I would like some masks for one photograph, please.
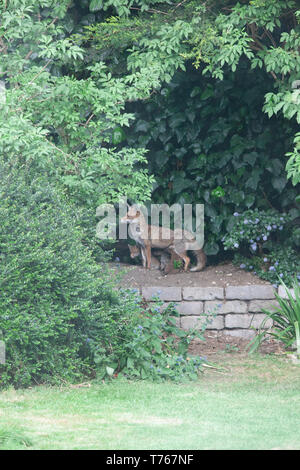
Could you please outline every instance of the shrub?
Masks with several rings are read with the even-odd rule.
[[[114,302],[107,276],[93,261],[88,250],[81,243],[82,233],[78,226],[78,220],[57,189],[47,181],[47,177],[38,173],[32,177],[28,168],[0,162],[0,215],[1,221],[0,246],[0,328],[6,348],[6,363],[0,367],[1,385],[27,386],[32,383],[51,382],[61,379],[73,380],[88,372],[91,365],[81,352],[90,313],[102,302],[108,304]]]
[[[300,323],[300,288],[296,280],[295,280],[293,284],[295,299],[283,281],[281,281],[282,286],[284,287],[287,294],[287,299],[281,297],[277,294],[275,294],[277,300],[280,306],[272,311],[270,311],[263,309],[263,311],[266,315],[266,317],[261,324],[259,333],[257,335],[249,344],[250,352],[255,351],[258,347],[266,338],[268,334],[283,342],[287,348],[296,342],[297,348],[297,353],[300,359],[300,337],[299,333]],[[274,325],[271,331],[264,330],[265,324],[270,317],[274,323]]]
[[[295,274],[300,275],[300,259],[292,243],[296,236],[297,228],[292,228],[288,226],[291,218],[288,214],[281,214],[273,210],[263,211],[255,210],[247,210],[241,214],[234,212],[234,223],[231,232],[222,239],[225,250],[235,250],[234,263],[244,269],[248,270],[273,283],[274,287],[277,287],[278,277],[290,285],[291,280]]]
[[[170,303],[167,308],[163,307],[163,302],[156,298],[148,305],[143,303],[142,298],[133,290],[123,289],[118,292],[122,300],[122,304],[117,305],[111,310],[109,315],[103,315],[101,325],[95,323],[95,329],[87,341],[88,346],[95,362],[99,364],[98,377],[117,376],[117,375],[132,379],[148,379],[154,381],[166,380],[179,381],[196,379],[205,361],[204,357],[188,357],[188,346],[194,338],[204,339],[203,334],[207,324],[211,319],[210,315],[203,321],[200,329],[192,329],[185,331],[178,327],[176,320],[179,316],[174,304]]]

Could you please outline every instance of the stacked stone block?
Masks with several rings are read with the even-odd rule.
[[[255,333],[254,329],[258,329],[265,318],[264,309],[269,310],[279,306],[274,295],[276,291],[271,285],[251,285],[247,286],[209,287],[162,287],[158,286],[150,287],[142,287],[141,292],[144,299],[148,301],[153,301],[153,296],[157,296],[167,304],[169,302],[175,302],[180,315],[179,325],[184,329],[188,329],[192,327],[201,328],[203,322],[207,322],[206,330],[218,330],[230,335],[246,338],[251,338]],[[271,320],[268,320],[265,325],[266,329],[272,326]],[[216,315],[211,315],[213,311]]]

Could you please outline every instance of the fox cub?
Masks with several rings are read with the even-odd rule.
[[[174,253],[170,254],[163,250],[154,250],[151,261],[151,270],[160,270],[167,274],[172,273],[176,273],[180,271],[180,266],[182,263],[180,257]],[[130,252],[130,257],[133,259],[141,256],[140,248],[136,245],[128,245]],[[178,267],[174,267],[174,261],[178,263]]]

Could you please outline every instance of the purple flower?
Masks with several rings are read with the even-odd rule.
[[[244,221],[244,224],[248,224],[248,220],[246,218]]]
[[[281,226],[280,225],[279,230],[283,230],[283,226]]]
[[[241,229],[240,234],[243,234],[244,232],[244,230],[242,230]]]
[[[277,227],[277,225],[275,223],[273,226],[273,229],[276,229]]]
[[[274,266],[270,266],[269,269],[269,271],[275,271],[275,267]]]
[[[256,218],[255,221],[256,224],[259,223],[260,219]]]
[[[273,228],[269,225],[266,227],[268,231],[269,231]]]
[[[116,262],[120,262],[120,258],[118,257],[116,257],[115,260]]]
[[[234,243],[234,247],[237,248],[239,247],[239,244],[238,243]]]
[[[265,262],[269,261],[268,260],[268,258],[264,257],[263,260]]]
[[[252,250],[255,251],[256,251],[257,247],[257,244],[255,243],[254,242],[251,246]]]
[[[253,267],[252,265],[250,266],[249,267],[250,270],[254,268]]]
[[[281,273],[278,275],[282,278],[283,277],[283,273]]]
[[[260,239],[259,235],[256,239],[258,242]]]
[[[279,264],[277,260],[274,264],[275,266],[279,266],[277,265]]]
[[[246,266],[243,262],[240,266],[241,269],[244,269]]]
[[[267,236],[265,235],[263,235],[263,241],[266,241],[267,240]]]
[[[240,216],[239,215],[238,211],[237,213],[236,211],[233,215],[236,217]]]

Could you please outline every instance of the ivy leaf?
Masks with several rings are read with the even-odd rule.
[[[193,186],[194,184],[194,182],[193,181],[186,178],[182,175],[175,175],[174,179],[173,180],[173,190],[175,194],[179,194],[180,193],[185,189]]]
[[[248,163],[252,166],[254,166],[255,163],[258,156],[257,152],[251,152],[244,155],[244,161]]]
[[[260,181],[260,176],[263,170],[259,168],[257,168],[252,172],[251,176],[247,181],[245,186],[254,190],[256,190],[258,185],[259,179]]]
[[[98,11],[102,9],[103,7],[103,0],[91,0],[89,7],[90,11]]]
[[[276,177],[272,178],[272,184],[274,188],[275,189],[280,192],[283,190],[287,183],[287,179],[285,177],[281,176],[282,177]]]
[[[209,256],[211,256],[216,255],[219,251],[219,247],[217,243],[213,241],[211,241],[206,243],[205,242],[204,249],[205,253]]]
[[[210,85],[207,86],[207,87],[201,95],[201,100],[206,100],[214,95],[214,90],[212,86]]]

